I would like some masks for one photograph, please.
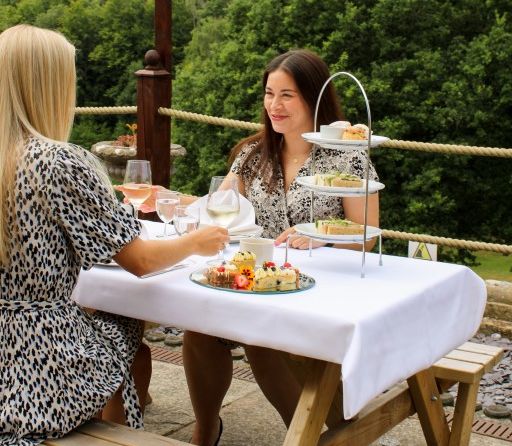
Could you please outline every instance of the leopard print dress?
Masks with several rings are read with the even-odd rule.
[[[248,181],[253,172],[257,172],[260,167],[260,157],[258,153],[244,165],[244,161],[253,150],[257,150],[257,141],[243,147],[231,166],[231,171],[241,178],[245,186],[245,196],[252,204],[255,210],[256,223],[264,228],[262,237],[275,238],[286,229],[297,224],[310,222],[311,194],[297,182],[295,178],[311,175],[312,160],[311,156],[304,162],[290,186],[288,191],[284,191],[284,183],[282,171],[276,172],[277,178],[277,187],[271,190],[264,182],[261,176],[256,174],[252,182]],[[334,171],[354,174],[360,177],[364,177],[366,162],[366,152],[357,150],[345,151],[317,147],[315,155],[315,173],[328,173]],[[342,198],[316,194],[313,201],[314,205],[314,215],[316,219],[323,219],[331,217],[343,218],[343,209]],[[370,161],[369,168],[369,180],[379,180],[376,172]]]
[[[10,263],[0,269],[0,445],[36,445],[47,439],[60,437],[94,416],[103,408],[122,383],[126,418],[131,427],[142,427],[142,417],[130,370],[141,336],[138,321],[98,312],[91,316],[70,299],[81,268],[90,269],[96,262],[109,260],[124,246],[140,234],[140,224],[121,208],[107,187],[102,184],[94,170],[84,158],[92,156],[79,147],[48,142],[32,137],[25,146],[15,177],[14,208],[9,221],[10,241]]]

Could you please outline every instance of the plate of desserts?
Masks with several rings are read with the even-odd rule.
[[[191,281],[200,285],[211,288],[240,293],[263,294],[275,294],[294,293],[306,290],[315,285],[315,280],[287,262],[278,267],[274,262],[267,261],[260,265],[255,265],[255,255],[249,251],[236,254],[237,261],[224,261],[217,264],[204,267],[194,272],[190,276]]]
[[[315,239],[332,242],[346,243],[355,242],[363,242],[364,236],[364,225],[359,224],[345,219],[330,218],[324,220],[320,219],[313,223],[308,223],[295,225],[295,229],[298,233]],[[382,231],[379,227],[367,226],[366,240],[369,240],[380,235]]]
[[[296,181],[301,185],[307,189],[322,194],[348,196],[355,195],[353,196],[365,194],[366,180],[362,179],[355,175],[346,173],[336,172],[317,174],[310,176],[297,177]],[[373,180],[369,180],[368,187],[368,194],[374,193],[384,188],[384,184]]]

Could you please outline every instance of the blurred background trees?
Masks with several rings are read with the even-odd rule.
[[[200,113],[256,122],[260,121],[262,93],[261,76],[266,64],[273,56],[292,48],[308,48],[320,54],[333,71],[349,71],[360,79],[370,99],[375,133],[397,139],[497,147],[511,147],[509,135],[512,129],[512,0],[361,0],[357,1],[273,0],[173,0],[173,108]],[[437,155],[390,149],[375,150],[371,154],[385,188],[381,195],[381,225],[385,228],[510,244],[512,238],[512,161],[507,159]],[[153,0],[0,0],[0,31],[15,23],[25,22],[60,30],[77,45],[78,106],[134,105],[135,101],[135,71],[141,67],[145,51],[152,47]],[[171,139],[187,148],[188,158],[177,162],[171,187],[197,194],[205,194],[211,175],[226,173],[229,149],[248,132],[175,119]],[[134,118],[123,116],[77,116],[72,140],[86,146],[103,139],[113,139],[124,131],[124,124]],[[366,122],[364,102],[356,85],[345,80],[335,80],[348,121]],[[444,252],[450,259],[471,260],[466,251]],[[397,242],[386,241],[386,251],[402,249]]]

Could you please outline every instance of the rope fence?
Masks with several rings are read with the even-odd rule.
[[[512,158],[512,149],[430,143],[398,140],[388,140],[381,144],[378,148],[395,149],[461,155],[483,156],[507,158]],[[383,230],[382,235],[385,238],[422,242],[456,248],[490,251],[506,254],[512,254],[512,245],[497,244],[448,238],[390,230]],[[159,107],[158,113],[172,118],[253,131],[257,131],[262,128],[262,124],[224,118],[189,112],[169,108]],[[137,114],[137,106],[118,106],[116,107],[77,107],[75,111],[76,115],[89,115],[98,114],[102,115],[115,114]]]
[[[382,234],[383,238],[388,238],[409,241],[414,241],[428,243],[450,247],[457,248],[463,248],[471,250],[480,250],[497,252],[508,255],[508,254],[512,254],[512,245],[499,244],[465,240],[434,236],[423,234],[419,234],[383,229]]]

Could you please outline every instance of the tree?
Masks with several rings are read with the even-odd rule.
[[[203,10],[177,74],[174,93],[174,106],[181,109],[240,119],[257,120],[261,109],[260,77],[266,63],[275,55],[291,48],[304,47],[318,52],[334,71],[350,71],[361,80],[370,98],[375,133],[399,139],[504,147],[510,146],[507,138],[511,123],[511,40],[510,1],[459,0],[454,2],[411,0],[399,2],[392,0],[346,2],[286,1],[212,0]],[[386,187],[382,194],[382,227],[464,238],[506,242],[512,235],[511,213],[508,204],[512,192],[510,161],[487,158],[434,155],[392,150],[374,150],[372,158]],[[189,152],[189,158],[178,163],[173,185],[195,193],[205,193],[210,175],[226,172],[225,160],[230,149],[239,137],[234,131],[180,121],[174,123],[174,134]],[[356,85],[348,81],[336,81],[347,117],[353,122],[363,122],[367,119],[364,103]],[[459,259],[470,259],[466,251],[458,253]],[[387,244],[392,251],[397,244]]]

